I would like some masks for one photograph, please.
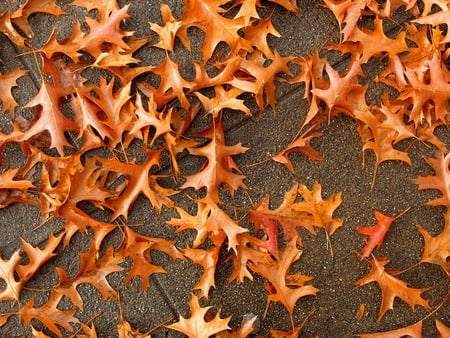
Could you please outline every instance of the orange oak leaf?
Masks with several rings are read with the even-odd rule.
[[[228,83],[235,87],[255,95],[255,100],[261,112],[267,104],[268,105],[275,109],[276,104],[275,89],[275,81],[282,81],[278,74],[281,73],[292,75],[287,64],[294,59],[291,57],[283,57],[275,50],[272,62],[266,67],[266,60],[263,56],[262,52],[256,51],[247,59],[243,59],[240,65],[240,69],[245,76],[235,74],[235,78],[228,82]]]
[[[296,13],[298,11],[297,2],[296,0],[269,0],[269,1],[277,4],[283,7],[288,10]]]
[[[366,87],[358,83],[358,77],[363,75],[361,67],[361,59],[354,59],[343,77],[334,69],[328,61],[325,61],[325,68],[328,79],[326,87],[317,87],[312,89],[311,92],[316,99],[324,102],[327,108],[326,107],[325,113],[329,122],[332,116],[342,112],[351,115],[354,110],[359,109],[364,109],[366,105],[365,97]],[[308,113],[307,121],[313,119],[313,113],[317,110],[313,105]]]
[[[412,68],[406,67],[405,74],[410,84],[400,94],[398,99],[406,101],[408,104],[412,104],[412,108],[410,114],[410,119],[417,126],[425,122],[431,126],[435,120],[446,124],[448,113],[448,101],[450,97],[450,85],[448,80],[450,77],[450,72],[447,68],[441,54],[435,51],[429,58],[423,62],[420,68]],[[427,109],[429,104],[435,109]]]
[[[61,241],[65,233],[61,233],[63,234],[55,237],[52,233],[49,237],[45,248],[41,250],[39,247],[34,247],[22,239],[22,249],[25,253],[29,259],[28,263],[24,265],[17,265],[16,271],[22,282],[28,281],[38,270],[45,262],[56,255],[54,251]]]
[[[177,98],[183,108],[188,109],[191,103],[187,99],[185,91],[191,89],[195,84],[184,79],[180,73],[178,64],[170,59],[167,55],[160,64],[152,69],[152,72],[160,76],[161,80],[158,88],[156,89],[150,86],[150,89],[153,93],[153,95],[158,107],[163,105],[175,98]]]
[[[108,82],[104,77],[100,78],[100,83],[99,87],[94,86],[86,88],[84,96],[97,105],[101,110],[103,118],[100,123],[109,128],[110,134],[112,136],[111,147],[114,147],[121,142],[122,135],[129,129],[132,118],[130,111],[134,108],[130,99],[131,82],[125,85],[116,91],[113,90],[114,84],[114,78]],[[86,95],[88,91],[92,91],[96,95]],[[96,111],[94,114],[99,114]],[[95,119],[95,116],[90,115]],[[94,113],[92,111],[87,113]]]
[[[249,108],[245,106],[244,101],[245,100],[237,99],[238,96],[244,93],[244,91],[240,89],[232,87],[231,89],[225,90],[223,86],[218,85],[214,87],[215,93],[215,97],[209,98],[199,92],[194,93],[199,99],[206,113],[211,114],[213,118],[217,118],[220,112],[225,109],[230,109],[238,111],[243,112],[247,115],[251,115]]]
[[[341,203],[341,193],[335,194],[327,200],[323,200],[321,196],[321,187],[319,183],[315,183],[311,191],[306,186],[297,184],[292,187],[290,191],[286,193],[283,202],[280,207],[274,210],[269,210],[269,198],[267,197],[250,211],[250,216],[249,221],[257,225],[258,229],[262,228],[266,233],[268,238],[267,248],[276,258],[278,245],[277,236],[277,226],[281,225],[285,233],[285,238],[288,242],[294,239],[301,245],[301,239],[297,231],[297,227],[305,227],[312,235],[316,233],[314,227],[321,227],[326,231],[328,239],[337,229],[343,225],[343,219],[334,219],[332,215],[335,210]],[[298,195],[303,196],[303,201],[295,202]]]
[[[187,248],[183,249],[183,254],[188,258],[194,263],[198,265],[202,266],[203,270],[202,276],[200,280],[193,288],[194,290],[198,290],[200,291],[198,296],[201,298],[208,297],[211,287],[216,287],[215,282],[215,274],[221,246],[225,238],[224,234],[220,234],[214,237],[214,241],[216,246],[211,248],[207,250],[195,248]]]
[[[191,314],[190,317],[186,318],[180,315],[179,321],[173,324],[166,326],[170,329],[182,332],[190,338],[207,338],[213,335],[229,329],[228,324],[232,316],[224,319],[220,318],[220,311],[209,321],[205,320],[208,310],[212,307],[200,307],[198,297],[193,294],[192,293],[189,305]]]
[[[244,19],[244,25],[247,29],[252,21],[253,23],[253,19],[259,19],[260,17],[257,11],[258,4],[259,6],[260,4],[260,0],[239,0],[234,2],[233,7],[238,6],[240,6],[239,9],[238,13],[234,16],[234,18],[238,18],[243,17]],[[245,38],[247,39],[247,35]]]
[[[365,7],[367,2],[365,1],[344,1],[344,2],[336,0],[324,0],[324,4],[332,11],[338,21],[341,33],[343,36],[342,40],[346,41],[353,32],[357,26],[357,23],[360,18]]]
[[[257,315],[249,314],[245,314],[241,326],[237,329],[232,330],[231,332],[229,331],[224,332],[217,334],[216,338],[245,338],[255,330],[258,330],[254,328],[259,326],[258,321],[258,317]]]
[[[355,110],[353,114],[357,120],[361,122],[358,131],[364,144],[362,149],[363,153],[363,167],[365,164],[364,154],[366,150],[371,149],[375,153],[376,161],[371,188],[374,188],[378,168],[383,161],[398,160],[407,163],[408,165],[412,165],[410,158],[406,152],[393,148],[398,136],[397,130],[390,127],[386,128],[384,118],[374,110],[368,108],[363,110]]]
[[[14,33],[9,34],[9,36],[13,37],[12,41],[17,44],[19,48],[25,48],[29,43],[22,36],[23,33],[28,38],[32,38],[33,33],[29,20],[30,16],[36,13],[44,13],[56,16],[64,15],[65,13],[54,1],[50,0],[27,0],[15,11],[11,15],[11,20],[13,24],[7,26],[10,28],[14,29]],[[18,33],[22,31],[22,34]]]
[[[424,0],[423,3],[424,6],[421,13],[421,16],[424,17],[428,16],[432,11],[432,7],[435,6],[439,7],[441,10],[441,12],[446,12],[449,10],[448,3],[447,1],[443,0]]]
[[[386,234],[389,230],[392,224],[396,218],[384,215],[380,212],[374,210],[375,217],[378,221],[376,225],[372,226],[363,227],[357,228],[357,232],[364,235],[368,235],[370,237],[368,242],[366,244],[362,249],[361,254],[361,259],[367,258],[371,255],[373,250],[377,247],[379,248],[383,242],[384,238]]]
[[[34,187],[33,183],[31,181],[24,179],[15,179],[18,175],[19,169],[7,169],[0,173],[0,189],[10,189],[25,190]]]
[[[82,299],[76,288],[81,284],[88,283],[95,287],[105,299],[111,298],[118,299],[118,293],[110,285],[106,277],[113,272],[118,272],[125,269],[119,265],[124,259],[124,257],[115,253],[112,246],[108,247],[104,255],[97,259],[98,250],[95,247],[95,245],[91,245],[89,251],[80,254],[80,266],[79,270],[75,276],[71,278],[68,277],[66,271],[60,267],[56,267],[59,278],[59,282],[58,286],[54,288],[54,293],[60,296],[64,295],[68,297],[77,308],[82,309],[83,305]]]
[[[33,335],[34,338],[49,338],[51,337],[47,335],[42,331],[38,331],[32,324],[31,326],[31,331]]]
[[[221,42],[225,42],[230,49],[232,55],[238,55],[241,49],[251,53],[252,49],[250,42],[246,40],[239,35],[239,30],[245,27],[245,21],[244,17],[234,18],[229,18],[222,16],[220,7],[224,2],[220,0],[192,0],[184,2],[182,21],[182,27],[177,35],[181,37],[180,41],[185,42],[188,40],[187,35],[187,29],[194,26],[203,31],[205,35],[202,47],[202,53],[204,61],[210,59],[217,45]]]
[[[114,211],[112,219],[122,216],[127,217],[130,209],[134,202],[141,193],[145,195],[157,211],[160,212],[163,205],[170,207],[174,205],[169,196],[175,194],[174,190],[162,187],[158,182],[159,175],[152,175],[152,168],[159,165],[161,150],[147,150],[147,157],[143,164],[129,163],[125,163],[113,158],[109,159],[97,158],[95,159],[101,163],[101,169],[110,175],[114,180],[122,175],[127,179],[117,188],[118,196],[111,196],[111,198],[105,201],[105,206]]]
[[[328,240],[335,231],[343,225],[343,219],[333,218],[333,214],[336,209],[342,202],[341,193],[334,194],[326,200],[323,200],[321,194],[322,189],[320,183],[314,183],[312,190],[310,190],[304,185],[299,185],[298,193],[303,197],[304,200],[293,206],[294,210],[306,212],[309,216],[304,218],[305,226],[315,226],[324,229],[327,235]],[[332,255],[333,251],[331,251]]]
[[[199,294],[199,298],[208,297],[211,287],[215,288],[215,276],[216,266],[218,258],[218,253],[220,249],[214,248],[206,250],[195,248],[187,248],[183,250],[186,257],[192,260],[193,263],[197,264],[202,266],[203,270],[202,276],[200,280],[193,288],[193,290],[200,290]]]
[[[17,86],[17,80],[26,74],[27,74],[27,70],[23,70],[19,68],[17,68],[5,74],[0,74],[0,81],[2,84],[2,89],[0,92],[0,99],[2,103],[2,111],[8,111],[12,114],[14,114],[14,108],[18,105],[15,99],[12,95],[12,91],[11,91],[13,87]]]
[[[363,338],[401,338],[406,336],[413,338],[422,338],[422,320],[421,320],[413,324],[402,328],[396,329],[389,331],[373,333],[357,334],[358,337]]]
[[[307,218],[309,214],[303,211],[296,209],[296,200],[298,196],[299,184],[295,184],[289,191],[285,193],[283,201],[281,205],[277,209],[273,210],[269,208],[270,200],[269,196],[265,197],[262,201],[253,207],[249,212],[250,214],[249,221],[255,225],[257,230],[262,229],[266,234],[268,238],[265,247],[270,253],[276,257],[278,257],[278,226],[282,227],[284,231],[284,236],[287,241],[291,241],[292,239],[296,239],[298,244],[301,245],[301,238],[297,230],[300,227],[305,227],[310,233],[315,234],[315,230],[313,226],[310,222],[305,222],[305,218]]]
[[[372,30],[365,28],[360,29],[357,26],[347,41],[357,42],[358,48],[362,52],[361,63],[366,63],[372,56],[376,56],[382,53],[387,53],[389,57],[393,57],[408,51],[408,47],[406,43],[406,32],[402,31],[393,39],[385,35],[383,28],[383,20],[377,17],[374,21],[374,29]]]
[[[64,146],[71,146],[67,140],[65,134],[66,131],[77,131],[77,127],[75,123],[66,117],[61,110],[60,105],[64,96],[67,95],[67,90],[59,82],[59,78],[54,68],[52,75],[53,84],[47,81],[43,76],[40,89],[36,96],[29,101],[25,107],[35,107],[35,113],[34,120],[30,122],[30,126],[27,126],[28,129],[22,131],[15,123],[13,133],[6,135],[0,133],[0,143],[13,141],[18,142],[26,141],[44,132],[48,132],[50,136],[50,148],[56,148],[60,155],[64,155]],[[44,69],[51,71],[51,67],[44,57]]]
[[[252,44],[255,47],[261,52],[269,59],[274,59],[275,55],[274,53],[268,44],[268,35],[270,34],[277,37],[281,37],[280,33],[276,30],[272,23],[271,17],[257,20],[256,24],[253,24],[247,27],[243,30],[245,39],[249,40]],[[250,1],[245,1],[244,4],[248,3]]]
[[[69,4],[72,6],[78,6],[86,9],[87,11],[98,10],[99,20],[102,21],[112,14],[111,13],[120,9],[120,7],[117,0],[74,0]]]
[[[19,315],[26,325],[29,325],[33,319],[37,319],[47,327],[51,331],[57,335],[62,337],[62,333],[60,327],[70,332],[74,331],[72,324],[80,324],[79,320],[74,315],[77,311],[76,309],[66,310],[59,310],[57,307],[63,295],[59,294],[53,292],[47,302],[39,308],[34,307],[35,301],[33,297],[29,302],[19,309]]]
[[[95,158],[87,157],[83,167],[79,156],[84,153],[84,150],[65,157],[53,157],[43,153],[36,148],[23,147],[29,155],[27,164],[22,169],[31,169],[36,163],[43,162],[41,175],[40,200],[41,213],[45,219],[51,216],[64,218],[66,222],[64,226],[65,230],[64,245],[69,244],[71,238],[77,231],[87,232],[87,226],[91,227],[94,231],[94,236],[97,249],[106,234],[107,234],[117,226],[96,220],[89,216],[79,208],[79,205],[87,202],[91,202],[95,205],[103,206],[106,198],[114,196],[114,192],[105,188],[102,183],[104,178]],[[91,138],[92,141],[97,138]]]
[[[173,226],[178,227],[177,232],[178,232],[188,229],[193,229],[197,231],[197,235],[192,246],[195,248],[204,243],[207,237],[212,235],[214,237],[222,233],[226,234],[228,241],[228,249],[232,248],[235,252],[238,244],[238,235],[247,231],[239,225],[215,203],[207,198],[197,200],[197,214],[193,216],[183,209],[178,207],[176,208],[181,218],[177,219],[172,219],[167,223]]]
[[[97,338],[97,332],[95,327],[93,323],[89,326],[86,324],[82,323],[81,326],[82,326],[78,334],[77,333],[77,338]]]
[[[269,293],[267,300],[269,304],[272,302],[281,302],[288,311],[291,318],[291,322],[293,322],[293,313],[295,305],[300,298],[312,295],[316,295],[319,290],[311,285],[304,285],[313,278],[296,273],[294,274],[288,274],[293,263],[299,259],[302,251],[297,248],[296,240],[291,240],[280,254],[278,259],[272,259],[271,264],[251,263],[249,265],[252,270],[262,276],[270,283],[266,288]]]
[[[166,4],[162,3],[160,8],[163,24],[163,26],[161,26],[156,23],[151,22],[150,25],[151,30],[157,34],[159,38],[159,42],[151,46],[156,47],[171,51],[173,51],[175,41],[178,31],[182,26],[182,21],[175,19],[172,14],[170,7]],[[189,40],[181,42],[186,46],[189,46]],[[179,38],[182,39],[184,35],[180,35]]]
[[[438,333],[437,338],[444,338],[449,336],[450,334],[450,327],[446,325],[441,321],[437,319],[435,319],[435,323],[437,328]]]
[[[359,286],[374,282],[378,283],[382,293],[382,300],[377,322],[380,322],[385,313],[389,310],[393,308],[394,299],[397,297],[409,304],[412,309],[417,305],[423,306],[426,310],[430,310],[431,308],[427,300],[422,298],[421,294],[430,288],[411,288],[404,282],[396,278],[384,270],[389,261],[387,258],[382,258],[378,259],[374,258],[369,261],[371,267],[371,271],[366,276],[354,283]]]
[[[150,334],[141,333],[141,332],[136,329],[133,329],[128,321],[124,320],[125,319],[120,319],[119,323],[117,325],[117,329],[118,337],[121,338],[151,338]]]
[[[301,328],[299,327],[295,327],[295,328],[288,331],[274,330],[270,330],[271,335],[275,338],[294,338],[299,337],[299,336],[301,332]]]
[[[128,275],[124,281],[124,283],[128,283],[133,277],[137,276],[141,278],[144,291],[148,290],[149,284],[149,277],[155,273],[165,273],[165,269],[161,266],[154,263],[150,252],[155,250],[166,253],[168,255],[173,259],[183,259],[183,254],[175,248],[175,243],[164,239],[145,236],[133,231],[130,227],[126,226],[125,227],[124,237],[119,252],[125,257],[130,257],[132,261],[132,267]]]
[[[219,187],[222,185],[232,193],[240,188],[247,189],[243,181],[244,177],[232,158],[233,155],[241,154],[246,152],[248,148],[243,147],[240,143],[232,146],[226,146],[225,139],[221,119],[217,119],[211,127],[195,135],[207,137],[211,140],[207,144],[199,147],[191,147],[187,149],[191,155],[206,157],[207,159],[202,168],[196,173],[186,177],[186,180],[181,189],[192,187],[198,190],[204,187],[207,187],[207,196],[216,203],[219,202]],[[234,173],[236,170],[239,174]]]
[[[133,126],[129,132],[132,135],[138,138],[143,139],[145,143],[150,143],[151,146],[158,137],[168,134],[173,133],[172,124],[173,119],[172,116],[173,110],[171,109],[161,112],[157,110],[156,104],[154,101],[153,95],[151,95],[147,104],[149,108],[145,109],[143,105],[143,97],[137,92],[135,105],[136,107],[134,114],[137,119],[133,124]],[[150,128],[154,128],[153,137],[149,142],[148,138],[150,133]]]
[[[433,14],[422,16],[416,19],[412,20],[412,22],[417,23],[424,25],[427,25],[438,26],[442,24],[448,24],[448,23],[450,19],[450,13],[448,7],[444,9],[444,10],[433,13]],[[441,39],[440,43],[446,43],[450,42],[450,36],[448,33],[443,37],[445,38]],[[448,3],[445,5],[444,6],[448,6]],[[425,9],[424,12],[425,14]]]
[[[245,277],[253,281],[253,276],[248,268],[251,261],[254,265],[263,264],[269,264],[273,261],[269,253],[269,249],[265,248],[272,248],[267,242],[247,233],[243,233],[238,236],[239,245],[237,247],[237,252],[230,257],[233,263],[233,270],[229,277],[229,283],[236,279],[238,283],[244,283]],[[274,255],[279,253],[277,248],[276,252],[273,248],[270,252]]]
[[[418,229],[424,239],[424,248],[421,260],[420,262],[425,262],[440,265],[449,277],[450,275],[450,231],[450,212],[448,209],[445,215],[445,224],[443,230],[437,235],[433,237],[422,226],[418,225]]]
[[[435,170],[435,175],[423,176],[419,176],[418,178],[412,179],[412,183],[418,184],[418,190],[435,189],[441,191],[442,197],[427,202],[427,205],[433,206],[437,206],[442,205],[450,209],[450,153],[445,154],[440,152],[436,153],[436,158],[427,158],[425,161]]]
[[[79,49],[85,50],[96,58],[103,52],[102,47],[106,43],[116,45],[122,49],[120,50],[126,50],[130,48],[123,39],[124,38],[133,34],[132,32],[125,32],[120,27],[121,22],[130,16],[127,13],[129,6],[129,4],[117,10],[112,11],[108,16],[100,17],[100,21],[87,17],[85,18],[89,28],[89,32],[85,35],[81,41],[82,42]]]
[[[324,159],[310,144],[311,140],[317,137],[322,136],[322,133],[317,131],[318,125],[313,125],[301,135],[299,136],[293,141],[284,149],[276,155],[272,157],[273,160],[280,163],[285,165],[291,173],[294,173],[295,171],[291,161],[288,157],[289,154],[294,153],[300,153],[306,156],[311,160],[320,161]]]
[[[3,260],[0,256],[0,278],[6,286],[0,289],[0,300],[18,300],[23,284],[22,280],[16,281],[15,271],[21,259],[20,252],[18,249],[11,257],[9,260]]]

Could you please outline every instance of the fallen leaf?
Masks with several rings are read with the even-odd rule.
[[[436,158],[427,158],[425,161],[432,167],[435,172],[435,175],[424,176],[420,176],[417,178],[412,180],[413,183],[418,184],[418,189],[421,190],[430,189],[434,189],[438,190],[442,193],[442,197],[427,202],[427,204],[432,206],[436,206],[443,205],[450,209],[450,153],[444,154],[439,152],[436,154]]]
[[[74,331],[72,324],[80,324],[79,320],[74,315],[77,311],[76,309],[66,310],[59,310],[57,307],[63,296],[62,294],[58,294],[53,292],[47,302],[40,307],[36,308],[34,306],[35,299],[33,298],[27,303],[19,309],[19,315],[26,325],[29,325],[33,319],[37,319],[46,326],[49,330],[57,335],[61,336],[62,334],[61,327],[70,332]]]
[[[166,326],[170,329],[181,332],[191,338],[207,338],[214,334],[217,334],[230,328],[228,324],[232,316],[224,319],[220,318],[220,311],[210,320],[205,320],[205,316],[211,307],[200,307],[198,297],[192,294],[190,303],[189,304],[191,315],[186,318],[180,315],[179,321],[173,324]]]
[[[382,300],[377,322],[380,322],[385,313],[390,309],[393,309],[393,303],[395,298],[397,297],[409,304],[412,309],[417,305],[423,306],[426,310],[431,310],[431,308],[427,301],[420,296],[423,293],[431,288],[411,288],[404,282],[396,278],[385,271],[385,265],[389,263],[389,259],[383,258],[378,259],[374,258],[369,261],[371,267],[371,271],[366,276],[354,283],[359,286],[374,282],[378,283],[382,293]]]
[[[445,212],[445,224],[443,230],[437,235],[433,237],[422,226],[418,225],[418,229],[424,239],[424,248],[422,256],[420,263],[425,262],[440,265],[449,277],[450,275],[450,263],[449,259],[450,255],[450,211]]]
[[[0,257],[0,277],[6,285],[0,292],[0,300],[14,300],[18,301],[22,289],[23,283],[22,281],[17,281],[14,274],[17,267],[21,259],[20,252],[19,250],[16,250],[9,260],[4,260]],[[6,321],[8,317],[4,320]]]
[[[384,215],[376,210],[374,213],[377,220],[377,224],[373,226],[363,227],[357,228],[357,232],[361,234],[369,236],[369,240],[366,244],[362,249],[361,254],[361,259],[368,258],[376,247],[379,248],[383,242],[385,236],[389,230],[392,224],[396,219],[389,216]]]

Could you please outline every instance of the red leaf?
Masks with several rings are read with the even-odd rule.
[[[377,224],[373,226],[363,227],[358,228],[357,232],[364,235],[368,235],[370,237],[369,240],[363,248],[362,251],[362,255],[361,259],[366,258],[370,256],[375,247],[380,247],[383,241],[386,234],[390,228],[395,219],[389,216],[384,215],[376,210],[374,213],[377,220]]]

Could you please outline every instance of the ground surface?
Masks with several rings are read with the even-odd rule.
[[[411,206],[410,211],[396,221],[377,256],[388,256],[393,267],[400,270],[407,268],[421,259],[423,241],[415,226],[422,223],[432,233],[438,233],[442,227],[442,209],[423,206],[434,194],[430,192],[419,192],[410,179],[433,172],[422,158],[434,155],[435,151],[419,142],[413,144],[411,154],[413,162],[412,167],[396,162],[386,162],[380,167],[374,189],[370,190],[373,172],[374,156],[366,154],[367,168],[362,169],[361,143],[354,122],[342,116],[322,129],[324,136],[314,141],[313,145],[324,157],[325,161],[313,162],[300,155],[291,155],[296,171],[294,175],[281,165],[268,161],[256,166],[246,166],[262,161],[284,148],[296,134],[308,109],[301,86],[281,84],[277,93],[278,103],[275,114],[268,110],[259,117],[238,118],[231,114],[224,120],[228,144],[240,142],[251,150],[235,159],[244,172],[252,201],[258,201],[270,193],[273,207],[279,206],[285,192],[297,181],[311,188],[314,182],[320,182],[325,197],[341,191],[343,200],[335,215],[344,219],[344,225],[332,237],[335,256],[331,257],[324,232],[319,232],[316,237],[303,232],[305,250],[295,268],[303,274],[314,277],[313,285],[321,290],[317,297],[305,297],[296,304],[294,316],[296,323],[300,323],[313,309],[317,309],[304,325],[302,333],[303,337],[349,337],[357,333],[389,330],[409,325],[426,316],[427,312],[419,306],[414,312],[402,301],[395,301],[394,311],[389,311],[380,323],[376,323],[380,302],[380,290],[375,283],[359,287],[352,284],[369,272],[369,265],[355,254],[364,244],[363,238],[354,231],[357,227],[375,224],[373,210],[379,210],[385,214],[396,215]],[[149,292],[143,292],[137,279],[123,286],[123,274],[112,274],[108,280],[120,293],[120,304],[103,300],[99,293],[88,285],[80,287],[85,310],[78,315],[86,321],[96,314],[101,314],[94,321],[99,337],[114,337],[119,313],[135,328],[145,332],[182,315],[187,316],[190,291],[201,275],[201,269],[188,262],[173,261],[161,254],[154,259],[164,265],[168,273],[151,276]],[[319,0],[299,1],[299,15],[294,15],[278,7],[270,6],[270,10],[274,9],[274,24],[283,37],[271,40],[271,44],[282,55],[307,56],[330,41],[338,39],[338,26],[330,11],[322,7]],[[267,336],[271,328],[289,330],[290,323],[287,311],[280,304],[271,304],[266,319],[262,320],[266,305],[266,294],[261,277],[240,285],[227,282],[231,267],[226,263],[217,269],[216,288],[202,304],[222,309],[222,317],[233,315],[231,326],[237,327],[245,314],[252,313],[262,319],[259,334]],[[57,222],[46,223],[44,227],[37,227],[40,223],[39,210],[19,204],[15,204],[0,210],[0,255],[7,258],[20,247],[20,237],[36,245],[47,238],[49,233],[58,229]],[[54,285],[57,277],[52,268],[59,265],[75,271],[79,253],[87,250],[87,235],[76,235],[69,249],[60,249],[60,254],[46,265],[28,286],[41,289]],[[143,224],[142,233],[184,241],[165,222],[176,214],[169,212],[158,217],[143,197],[135,203],[128,220],[128,224]],[[422,265],[401,276],[403,280],[415,287],[433,287],[432,291],[424,294],[433,308],[437,306],[450,285],[439,266]],[[32,70],[20,88],[20,100],[24,103],[35,94],[39,76],[34,73],[31,58],[17,56],[18,52],[4,36],[0,34],[2,67],[12,69],[18,66]],[[125,25],[142,36],[150,33],[148,21],[159,21],[159,1],[131,1],[130,18]],[[30,331],[16,318],[12,318],[0,330],[0,336],[30,335]],[[45,16],[33,23],[36,33],[36,44],[47,36],[56,22],[53,18]],[[137,55],[147,64],[156,64],[162,55],[145,48]],[[4,151],[4,161],[15,164],[23,160],[15,147],[7,147]],[[449,325],[450,304],[448,303],[437,313],[438,317]],[[176,332],[160,327],[153,332],[154,337],[178,336]],[[431,319],[425,322],[424,337],[436,336]],[[251,207],[250,201],[244,193],[235,197],[242,208]],[[366,313],[360,321],[356,317],[360,304],[365,304]],[[166,1],[180,15],[182,6],[178,1]],[[450,145],[449,129],[438,131],[445,142]],[[106,241],[117,246],[118,237],[113,234]],[[187,160],[181,164],[188,173],[190,166],[197,166]],[[8,304],[1,304],[1,312],[8,312]],[[62,26],[71,20],[65,17]]]

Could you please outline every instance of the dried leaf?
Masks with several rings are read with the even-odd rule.
[[[413,308],[417,305],[423,306],[427,310],[432,310],[427,300],[421,298],[421,294],[430,288],[411,288],[404,282],[396,278],[385,271],[385,265],[389,263],[389,259],[383,258],[378,259],[374,258],[369,261],[371,266],[371,270],[368,275],[355,282],[355,284],[361,286],[373,282],[377,282],[381,288],[382,296],[382,300],[377,322],[380,322],[385,313],[390,309],[393,309],[393,303],[395,298],[397,297],[408,303]]]
[[[220,311],[210,320],[206,321],[205,316],[211,307],[200,307],[198,297],[192,294],[189,305],[191,313],[190,317],[186,318],[180,315],[179,321],[166,327],[181,332],[192,338],[207,338],[214,334],[230,329],[228,324],[232,316],[224,319],[220,319]]]

